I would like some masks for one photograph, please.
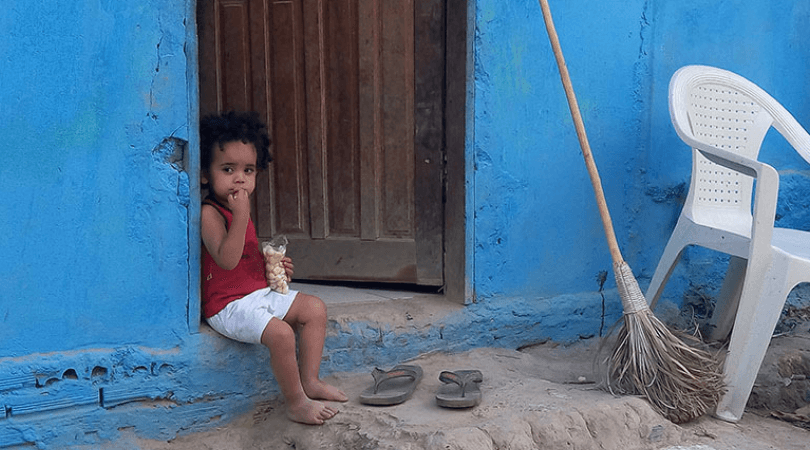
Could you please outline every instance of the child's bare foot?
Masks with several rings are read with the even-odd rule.
[[[325,383],[318,379],[315,383],[304,385],[304,390],[307,396],[312,399],[331,401],[342,402],[348,401],[348,398],[344,392],[335,387]]]
[[[287,404],[287,416],[290,420],[301,423],[315,425],[321,425],[326,420],[330,419],[335,416],[339,411],[321,402],[307,398],[296,404]]]

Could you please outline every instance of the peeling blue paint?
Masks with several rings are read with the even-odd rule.
[[[686,183],[680,183],[674,186],[670,187],[650,186],[645,193],[654,203],[670,203],[682,207],[686,198],[688,187]]]

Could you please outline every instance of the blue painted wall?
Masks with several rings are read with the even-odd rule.
[[[0,166],[0,395],[0,447],[33,443],[43,447],[117,439],[119,428],[132,427],[143,436],[164,438],[221,424],[277,391],[264,349],[225,341],[204,328],[198,333],[198,200],[195,1],[187,0],[7,2],[0,13],[0,153],[6,160]],[[434,349],[463,350],[477,346],[515,347],[546,339],[570,340],[594,335],[621,314],[604,235],[537,1],[470,0],[469,88],[467,152],[468,284],[475,301],[439,324],[402,331],[365,323],[330,324],[324,372],[361,371]],[[667,112],[667,83],[676,68],[693,63],[716,65],[740,73],[765,88],[808,128],[810,108],[806,79],[810,50],[804,31],[810,20],[810,0],[769,3],[749,1],[652,0],[606,1],[567,0],[550,2],[624,256],[645,286],[674,224],[688,183],[690,154],[673,132]],[[779,224],[810,229],[810,170],[774,135],[762,156],[781,169],[784,201],[779,206]],[[689,291],[714,291],[724,260],[703,251],[689,252],[665,295],[678,306]],[[608,272],[603,292],[597,276]]]
[[[675,222],[688,187],[691,154],[676,136],[669,119],[667,96],[669,77],[685,64],[711,64],[739,73],[762,86],[785,105],[804,126],[810,126],[810,99],[806,94],[806,74],[810,53],[802,29],[810,20],[810,2],[686,1],[617,0],[601,2],[575,0],[550,4],[623,254],[645,288]],[[565,293],[597,290],[597,273],[609,271],[607,287],[613,286],[610,258],[592,190],[537,1],[504,2],[496,0],[475,1],[473,134],[467,153],[474,161],[471,205],[475,291],[480,300],[504,297],[546,298]],[[762,156],[781,170],[786,201],[780,208],[780,225],[808,229],[808,166],[777,136],[769,137]],[[665,297],[677,303],[691,281],[712,278],[707,289],[716,289],[717,256],[691,251],[685,257],[693,266],[680,269]]]
[[[471,156],[475,159],[474,183],[475,285],[478,298],[506,296],[549,297],[565,293],[598,290],[597,274],[606,269],[612,278],[611,262],[588,175],[578,144],[560,78],[537,1],[514,2],[479,1],[475,37],[475,136]],[[617,230],[623,243],[627,241],[627,211],[623,208],[626,176],[632,176],[634,154],[644,146],[648,120],[643,114],[646,91],[640,86],[648,60],[641,54],[645,27],[640,21],[644,5],[642,1],[619,2],[551,2],[555,22]]]
[[[171,152],[181,152],[189,133],[189,98],[185,81],[186,59],[185,1],[109,2],[29,2],[5,1],[0,19],[2,52],[0,100],[0,130],[3,161],[0,170],[4,194],[0,203],[0,235],[4,236],[0,291],[0,354],[10,356],[111,346],[120,343],[168,348],[178,344],[177,333],[188,334],[186,314],[189,284],[189,253],[188,230],[189,177],[183,170],[182,152],[174,163]]]
[[[4,2],[0,14],[0,153],[4,160],[0,167],[0,281],[0,446],[33,442],[44,446],[58,438],[72,443],[74,432],[84,442],[124,424],[106,410],[127,399],[184,396],[171,377],[189,360],[200,359],[184,343],[197,326],[188,310],[190,296],[197,295],[194,264],[198,241],[188,242],[196,229],[191,187],[197,184],[196,160],[186,157],[197,104],[187,81],[194,73],[185,50],[195,48],[193,3],[186,0],[106,1],[61,1],[35,2],[12,0]],[[200,398],[206,391],[202,389],[189,395]]]

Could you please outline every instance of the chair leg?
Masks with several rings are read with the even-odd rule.
[[[769,286],[756,286],[757,281],[749,279],[753,286],[749,287],[747,282],[743,290],[732,332],[728,355],[724,365],[725,379],[728,391],[721,397],[714,415],[725,421],[736,422],[741,418],[782,310],[787,294],[778,283],[784,280],[772,280]],[[767,279],[774,275],[768,273],[759,278],[761,282],[768,283]]]
[[[664,288],[674,269],[685,247],[684,242],[678,238],[679,234],[677,227],[666,246],[646,292],[645,297],[651,309],[654,309]]]
[[[711,330],[708,336],[708,340],[719,341],[724,340],[729,336],[736,316],[747,265],[747,259],[731,256],[729,262],[725,277],[709,324]]]

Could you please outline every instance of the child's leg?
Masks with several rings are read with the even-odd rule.
[[[310,398],[342,402],[348,400],[347,396],[341,391],[335,387],[322,382],[319,377],[319,372],[325,338],[327,318],[326,307],[322,300],[315,296],[299,293],[296,297],[283,320],[299,330],[299,363],[301,382],[304,390]]]
[[[302,387],[296,355],[296,345],[295,332],[289,324],[274,317],[269,321],[262,334],[261,343],[270,349],[272,369],[285,400],[288,417],[293,421],[310,424],[320,424],[334,416],[338,411],[320,402],[314,401],[309,398]]]

